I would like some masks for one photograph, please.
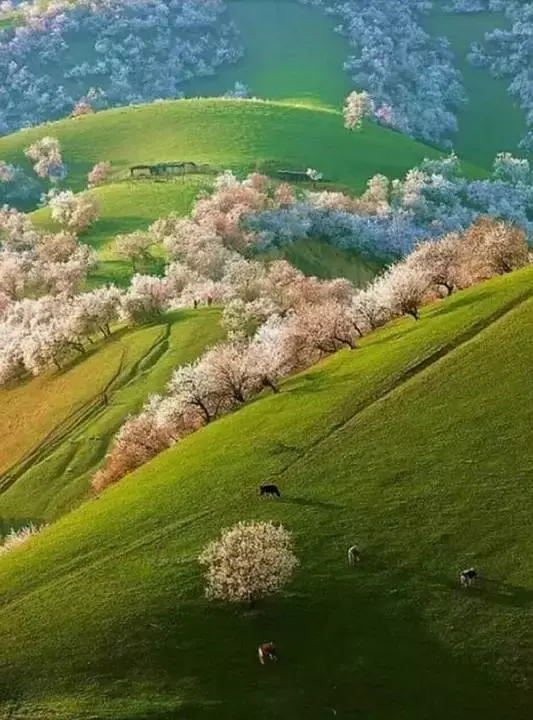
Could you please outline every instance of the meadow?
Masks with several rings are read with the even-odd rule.
[[[526,680],[531,670],[529,622],[533,589],[529,521],[532,500],[529,478],[533,461],[528,432],[532,420],[528,373],[531,351],[531,268],[460,293],[426,308],[419,323],[403,319],[367,337],[356,351],[343,351],[283,384],[280,393],[262,398],[186,439],[93,501],[72,512],[0,563],[1,603],[0,631],[11,650],[0,659],[0,689],[5,717],[147,718],[326,717],[334,713],[343,718],[450,718],[468,718],[474,712],[492,720],[529,718],[532,697]],[[301,568],[285,596],[266,602],[252,615],[203,600],[201,574],[196,558],[202,546],[223,527],[246,518],[279,520],[293,531]],[[276,667],[261,667],[253,655],[257,642],[271,638],[277,642],[282,657]],[[469,594],[457,588],[457,570],[473,564],[482,569],[483,586]],[[281,501],[260,501],[256,488],[264,480],[276,480],[283,492]],[[356,571],[346,565],[345,551],[356,540],[364,557]]]
[[[90,483],[128,415],[138,413],[150,395],[163,391],[175,367],[192,361],[223,338],[220,307],[177,310],[141,327],[117,326],[108,341],[91,343],[86,354],[57,370],[0,390],[0,535],[29,523],[49,524],[36,538],[0,557],[0,720],[320,720],[333,717],[343,720],[530,720],[533,703],[533,633],[532,446],[533,266],[425,305],[419,321],[403,317],[357,341],[357,349],[338,352],[232,413],[191,434],[99,495],[91,493]],[[90,169],[101,160],[112,163],[112,180],[93,191],[101,203],[100,219],[80,238],[97,251],[99,262],[87,285],[129,284],[134,268],[115,255],[113,240],[170,213],[188,216],[197,196],[211,188],[216,173],[228,168],[238,174],[316,168],[327,180],[321,187],[359,193],[375,173],[398,179],[424,158],[441,158],[440,151],[367,121],[359,133],[343,128],[342,101],[352,87],[342,65],[351,49],[319,8],[278,0],[229,0],[229,13],[241,31],[246,57],[211,77],[190,82],[189,95],[221,95],[242,81],[258,99],[195,98],[119,108],[52,123],[0,137],[0,159],[31,170],[23,149],[43,136],[58,137],[69,172],[64,187],[83,192]],[[198,554],[221,530],[243,520],[281,521],[292,533],[300,565],[286,591],[249,610],[206,600]],[[426,20],[428,31],[451,38],[471,102],[459,112],[460,130],[455,143],[468,177],[483,178],[498,150],[515,151],[525,122],[500,81],[466,63],[469,44],[503,21],[498,14],[448,15],[437,8]],[[381,269],[384,260],[361,257],[315,239],[264,254],[285,258],[311,276],[348,278],[361,286]],[[130,166],[182,160],[209,164],[212,172],[167,181],[131,180]],[[275,640],[281,661],[262,667],[257,661],[257,644]],[[482,580],[470,592],[459,587],[458,571],[474,565]],[[26,207],[39,227],[56,230],[47,208]],[[258,489],[263,481],[279,484],[282,499],[260,499]],[[165,261],[160,250],[140,271],[160,275]],[[349,568],[345,552],[354,542],[362,549],[362,563]]]
[[[472,42],[482,42],[485,33],[498,28],[506,29],[509,23],[502,13],[476,13],[467,15],[445,13],[438,3],[425,23],[426,29],[436,35],[448,37],[457,59],[457,64],[461,71],[469,102],[458,111],[459,132],[454,140],[455,151],[461,156],[482,167],[489,167],[498,152],[510,152],[520,156],[524,154],[518,147],[519,142],[525,131],[525,114],[507,91],[509,80],[493,77],[487,69],[473,67],[467,58]]]

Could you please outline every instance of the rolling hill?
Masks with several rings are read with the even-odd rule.
[[[115,109],[47,124],[0,138],[0,159],[29,167],[23,149],[43,136],[52,135],[61,141],[64,157],[69,169],[67,186],[78,191],[86,187],[86,175],[95,163],[104,160],[112,164],[118,176],[127,175],[129,167],[136,164],[190,160],[240,172],[257,170],[318,168],[330,182],[361,191],[368,178],[378,172],[395,178],[427,157],[437,157],[440,153],[395,132],[367,122],[362,132],[353,133],[344,129],[340,111],[316,106],[256,100],[229,100],[215,98],[161,102]]]
[[[418,323],[404,319],[364,339],[358,351],[343,351],[283,384],[279,394],[266,396],[195,434],[128,477],[97,500],[85,504],[0,561],[0,638],[7,651],[0,656],[0,706],[6,718],[188,719],[205,718],[367,718],[371,720],[472,718],[526,720],[531,710],[533,558],[530,528],[533,406],[529,373],[533,351],[532,267],[428,305]],[[286,596],[265,603],[258,613],[250,615],[203,600],[201,574],[196,558],[202,546],[222,528],[243,519],[273,519],[293,530],[301,567]],[[253,654],[258,643],[272,637],[282,654],[277,666],[261,668]],[[471,564],[481,569],[484,584],[470,594],[457,588],[457,571]],[[282,487],[282,501],[260,501],[256,486],[269,478]],[[355,571],[346,565],[345,550],[355,540],[362,546],[363,562]]]
[[[274,102],[243,100],[200,99],[159,103],[116,109],[23,131],[0,139],[0,159],[29,167],[22,150],[40,137],[51,135],[60,139],[69,171],[66,185],[77,191],[84,189],[88,172],[95,163],[104,160],[111,162],[115,172],[115,182],[96,191],[102,202],[102,218],[85,237],[85,241],[98,249],[104,264],[94,281],[126,283],[132,272],[113,256],[108,247],[115,234],[146,227],[154,220],[173,211],[187,214],[197,193],[209,183],[209,176],[192,176],[174,181],[127,180],[129,167],[136,164],[188,160],[211,164],[215,170],[229,168],[240,173],[256,170],[268,173],[276,170],[318,168],[333,185],[353,192],[361,191],[370,177],[378,172],[397,178],[426,157],[438,157],[437,151],[397,133],[368,122],[361,132],[351,133],[344,128],[340,112],[324,108]],[[348,254],[341,273],[359,282],[367,279],[375,270],[375,264]],[[339,252],[331,248],[320,250],[320,263],[312,262],[313,273],[325,276],[339,275]],[[290,259],[304,269],[309,268],[309,251],[302,245],[302,254],[293,249]],[[47,225],[47,210],[39,210],[35,216],[37,222]],[[471,175],[481,175],[482,171],[468,165],[464,169]]]

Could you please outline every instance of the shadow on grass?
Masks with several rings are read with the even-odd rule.
[[[452,296],[439,300],[428,312],[426,317],[437,317],[449,314],[459,310],[464,307],[473,306],[486,301],[486,293],[479,291],[474,296],[467,294],[459,298],[452,294]]]
[[[321,508],[328,509],[339,509],[345,506],[332,502],[317,501],[311,500],[301,497],[289,497],[285,495],[282,498],[282,502],[296,505],[301,506],[305,506]]]
[[[253,614],[202,599],[200,583],[194,583],[188,599],[177,606],[171,585],[154,601],[147,597],[145,607],[136,605],[136,620],[125,625],[120,614],[113,623],[95,621],[87,651],[73,656],[52,655],[42,667],[42,681],[54,685],[54,673],[66,666],[72,687],[64,692],[83,693],[84,684],[91,688],[96,682],[102,693],[101,705],[95,702],[92,718],[107,718],[105,696],[122,686],[126,692],[133,678],[142,677],[142,684],[157,697],[178,698],[175,709],[137,708],[129,715],[119,714],[123,720],[245,720],[318,720],[329,717],[372,720],[465,720],[472,718],[530,720],[531,694],[490,670],[497,647],[476,644],[481,635],[475,634],[472,647],[466,634],[466,650],[452,650],[428,629],[428,619],[418,606],[419,600],[411,596],[404,577],[391,571],[378,575],[357,570],[336,575],[307,574],[305,595],[299,590],[289,598],[263,601],[259,612]],[[258,643],[273,640],[279,651],[279,662],[260,666],[256,654]],[[82,647],[83,625],[76,625],[63,640],[64,647]],[[22,672],[12,678],[10,699],[24,695],[25,678]],[[516,599],[521,589],[507,586]],[[390,591],[400,585],[398,595]]]
[[[40,518],[30,517],[4,517],[0,516],[0,540],[8,535],[13,530],[17,531],[22,528],[30,525],[41,526],[45,524],[44,520]]]

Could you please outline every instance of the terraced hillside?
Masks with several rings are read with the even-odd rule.
[[[50,521],[78,504],[89,495],[90,477],[107,452],[112,439],[127,415],[138,411],[151,393],[162,392],[174,367],[192,361],[205,347],[215,343],[222,335],[219,310],[206,308],[198,311],[181,311],[168,314],[159,323],[144,328],[118,330],[106,343],[96,346],[89,356],[72,364],[61,372],[50,373],[13,388],[0,390],[0,517],[4,519],[4,525],[13,527],[30,520],[36,524]]]
[[[472,718],[527,720],[531,709],[533,558],[531,540],[532,398],[529,371],[533,355],[531,267],[427,307],[418,323],[402,320],[364,339],[357,351],[342,351],[308,372],[284,382],[281,393],[266,397],[194,434],[95,500],[84,505],[0,562],[0,640],[10,650],[0,656],[0,694],[4,716],[11,718],[268,718],[398,718],[443,720]],[[197,554],[220,528],[246,518],[280,520],[294,532],[301,568],[287,596],[266,604],[252,616],[204,600]],[[273,638],[282,654],[279,664],[262,668],[253,655],[258,642]],[[457,570],[473,564],[479,567],[485,582],[470,594],[457,588]],[[257,484],[269,479],[281,485],[282,501],[260,501]],[[363,561],[356,571],[346,565],[345,549],[356,540],[362,547]]]

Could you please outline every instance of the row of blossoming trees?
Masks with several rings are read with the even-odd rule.
[[[0,383],[11,382],[25,373],[39,374],[53,365],[60,366],[75,353],[83,353],[96,335],[107,337],[117,322],[146,322],[170,308],[188,306],[200,302],[221,304],[229,341],[211,349],[193,365],[177,369],[165,396],[151,398],[140,415],[125,422],[106,463],[93,482],[96,489],[103,488],[188,433],[237,408],[264,389],[276,392],[280,379],[343,347],[355,347],[356,338],[405,313],[417,319],[420,306],[440,293],[450,292],[527,263],[528,255],[525,233],[516,226],[481,217],[472,225],[417,245],[407,258],[390,267],[367,288],[359,292],[347,281],[310,279],[283,260],[268,264],[252,258],[255,250],[263,245],[269,232],[258,232],[253,223],[267,215],[294,213],[305,207],[329,217],[341,212],[348,216],[387,219],[394,215],[387,183],[381,177],[373,178],[364,193],[356,199],[339,193],[297,191],[288,184],[277,184],[256,173],[241,181],[228,172],[218,178],[213,194],[200,197],[189,220],[173,216],[156,221],[151,228],[117,238],[117,251],[134,262],[144,259],[154,245],[163,245],[170,261],[162,278],[136,274],[127,290],[108,287],[82,293],[86,273],[94,259],[74,233],[92,221],[90,195],[52,194],[52,212],[65,229],[55,234],[39,234],[26,215],[5,208],[0,215]],[[399,187],[404,205],[402,215],[416,219],[423,186],[409,175]],[[509,158],[500,158],[506,169],[518,171]]]
[[[33,125],[68,115],[77,107],[80,113],[91,108],[101,108],[183,96],[185,84],[195,77],[212,75],[220,65],[236,61],[242,53],[237,31],[233,24],[225,19],[225,6],[221,0],[126,0],[52,0],[48,2],[24,2],[13,9],[22,21],[0,30],[0,135],[28,125]],[[5,14],[10,10],[9,3],[0,3]],[[83,57],[72,49],[77,46],[83,48]]]
[[[161,240],[174,259],[160,283],[167,283],[180,305],[197,298],[224,303],[223,321],[228,331],[228,340],[208,350],[200,359],[175,371],[164,396],[152,396],[140,414],[127,420],[118,434],[104,467],[94,477],[93,488],[99,491],[192,432],[237,409],[266,389],[277,393],[281,379],[344,347],[354,349],[358,338],[403,314],[417,319],[424,303],[492,276],[510,271],[528,263],[528,247],[523,230],[493,219],[481,218],[463,233],[448,234],[439,239],[420,243],[408,257],[394,264],[364,290],[357,290],[346,280],[323,281],[307,277],[283,260],[266,264],[244,257],[238,252],[253,246],[257,238],[242,220],[252,211],[294,203],[293,189],[285,185],[274,186],[266,177],[255,174],[240,182],[227,173],[218,180],[216,193],[199,201],[190,220],[171,217],[156,223],[149,232]],[[345,198],[345,202],[357,202],[376,213],[381,201],[370,189],[359,199]]]

